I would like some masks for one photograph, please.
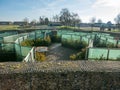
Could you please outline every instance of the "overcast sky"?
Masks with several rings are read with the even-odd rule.
[[[96,19],[101,19],[105,22],[110,21],[114,22],[114,18],[116,17],[119,12],[120,14],[120,0],[0,0],[0,21],[11,21],[22,20],[26,17],[28,17],[30,21],[34,19],[38,20],[39,18],[39,16],[46,16],[50,18],[54,15],[59,14],[60,10],[64,8],[68,8],[70,12],[74,12],[79,14],[79,16],[82,20],[82,22],[89,22],[91,17],[96,17]]]

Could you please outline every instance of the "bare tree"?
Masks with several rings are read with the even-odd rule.
[[[49,20],[48,17],[43,16],[41,17],[40,15],[39,21],[40,25],[48,25],[49,24]]]
[[[33,26],[37,23],[36,19],[34,19],[31,21],[31,25],[33,25]]]
[[[81,21],[78,14],[76,13],[72,13],[71,18],[72,16],[71,21],[73,26],[74,25],[75,28],[77,24],[78,25]]]
[[[91,26],[91,31],[93,31],[94,24],[96,20],[95,16],[94,18],[93,16],[90,20]]]
[[[120,14],[118,14],[114,20],[116,22],[116,26],[120,31]]]
[[[97,19],[99,20],[96,22],[101,24],[102,22],[102,20],[101,19]]]
[[[56,22],[56,17],[54,15],[52,19],[53,19],[53,22]]]
[[[101,19],[98,19],[97,22],[99,24],[98,27],[100,28],[100,32],[102,30],[104,30],[103,24],[101,23],[103,23]]]
[[[70,25],[71,19],[71,15],[68,9],[66,8],[65,8],[61,10],[60,15],[60,20],[62,24],[67,26]]]
[[[64,9],[62,9],[60,13],[60,17],[58,18],[60,18],[60,22],[64,25],[68,26],[72,26],[71,25],[75,27],[75,26],[81,22],[81,21],[78,14],[76,13],[72,13],[66,8]]]
[[[46,17],[44,20],[45,23],[43,24],[48,25],[49,23],[49,19]]]
[[[59,15],[56,15],[54,16],[53,17],[54,22],[59,22]]]
[[[29,20],[26,16],[23,20],[25,23],[25,25],[28,25],[29,24]]]
[[[44,25],[45,21],[44,22],[45,17],[44,16],[40,16],[39,20],[40,24],[40,25]]]
[[[107,22],[107,27],[110,32],[112,27],[112,22],[110,21]]]

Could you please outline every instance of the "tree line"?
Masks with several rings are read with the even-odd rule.
[[[30,22],[30,24],[35,25],[47,25],[52,22],[56,22],[54,23],[58,22],[62,24],[60,25],[69,26],[76,26],[76,25],[81,23],[82,21],[77,13],[71,12],[66,8],[65,8],[61,10],[59,14],[54,15],[52,18],[52,19],[51,21],[48,17],[42,16],[39,17],[39,21],[38,21],[34,19]],[[102,24],[103,23],[101,19],[98,19],[97,22],[95,17],[92,17],[90,20],[91,28],[93,28],[95,23],[101,23]],[[120,31],[120,14],[118,14],[114,19],[116,25],[116,29],[117,27]],[[29,22],[29,19],[27,18],[24,19],[25,22]],[[108,21],[107,24],[110,24],[108,25],[112,24],[111,21]]]
[[[61,10],[59,14],[52,17],[52,21],[47,17],[43,16],[40,16],[39,18],[39,22],[36,21],[38,20],[33,19],[30,23],[30,24],[35,25],[36,24],[43,25],[47,25],[51,22],[57,22],[61,23],[62,25],[69,26],[74,26],[82,21],[80,20],[82,19],[80,19],[78,14],[76,13],[71,12],[66,8],[65,8]],[[23,22],[24,21],[25,22],[29,22],[29,19],[28,18],[24,18]]]

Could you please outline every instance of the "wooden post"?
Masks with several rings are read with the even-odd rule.
[[[108,61],[109,59],[109,53],[110,51],[108,47],[107,59]]]
[[[86,61],[88,58],[88,56],[89,48],[86,48],[85,59]]]

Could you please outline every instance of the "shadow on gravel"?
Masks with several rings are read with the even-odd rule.
[[[47,54],[47,60],[51,61],[52,60],[69,60],[69,56],[72,54],[77,53],[77,50],[70,49],[70,48],[63,47],[62,48],[61,43],[54,43],[56,44],[52,44],[49,48],[49,50]]]

